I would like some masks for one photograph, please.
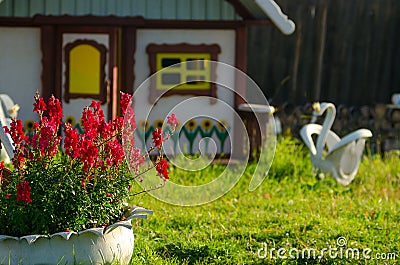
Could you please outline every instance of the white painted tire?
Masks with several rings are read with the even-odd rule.
[[[93,229],[87,230],[77,233],[59,233],[49,236],[30,236],[18,238],[6,236],[1,236],[0,240],[0,264],[20,264],[22,265],[43,264],[108,264],[119,261],[120,264],[128,264],[132,256],[134,244],[134,236],[132,232],[131,226],[119,225],[108,230],[103,233],[102,229]]]
[[[20,237],[16,237],[0,235],[0,264],[31,265],[37,264],[44,265],[66,264],[70,265],[79,264],[110,264],[114,262],[121,264],[129,264],[133,252],[134,244],[134,236],[132,231],[131,218],[146,218],[147,214],[139,214],[142,213],[152,214],[152,211],[137,207],[132,210],[131,215],[128,220],[119,222],[104,228],[95,228],[89,229],[79,232],[63,232],[54,234],[49,236],[41,235],[32,235]]]

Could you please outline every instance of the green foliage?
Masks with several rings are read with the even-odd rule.
[[[296,175],[300,179],[309,179],[312,175],[312,168],[311,164],[309,160],[308,152],[305,146],[298,140],[294,138],[280,138],[279,142],[276,147],[276,150],[273,163],[268,173],[268,178],[272,178],[279,181],[286,178],[293,179]]]
[[[125,166],[119,168],[118,172],[112,167],[104,171],[103,175],[99,175],[82,186],[83,173],[78,164],[70,167],[66,165],[78,162],[60,153],[57,158],[44,164],[37,163],[33,165],[28,164],[24,173],[24,179],[30,182],[32,203],[17,202],[17,193],[16,186],[19,181],[18,177],[13,177],[0,193],[0,203],[2,207],[0,211],[0,234],[19,236],[31,234],[48,234],[68,230],[78,231],[88,228],[97,227],[116,222],[122,218],[125,207],[121,199],[129,197],[128,186],[133,180]],[[12,195],[7,198],[4,194]]]

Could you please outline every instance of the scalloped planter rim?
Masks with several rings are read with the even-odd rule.
[[[20,237],[15,237],[4,235],[0,235],[0,264],[9,264],[28,265],[39,264],[43,265],[68,264],[111,264],[114,262],[119,262],[119,264],[128,264],[132,256],[134,245],[134,236],[132,231],[131,218],[147,218],[147,215],[137,213],[144,212],[150,214],[153,212],[142,208],[137,208],[132,211],[132,215],[125,221],[118,222],[105,228],[95,228],[84,230],[80,232],[62,232],[53,234],[49,236],[43,235],[32,235]]]

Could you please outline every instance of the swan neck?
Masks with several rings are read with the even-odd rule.
[[[317,155],[322,156],[322,152],[326,143],[328,133],[330,130],[333,124],[335,117],[335,109],[333,105],[328,105],[326,108],[326,113],[327,111],[322,127],[322,129],[317,141]]]

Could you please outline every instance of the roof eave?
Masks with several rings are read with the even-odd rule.
[[[284,14],[278,4],[277,4],[272,0],[255,0],[255,2],[271,20],[280,30],[283,34],[288,35],[292,34],[295,30],[295,23],[291,20],[289,19],[287,15]]]
[[[248,15],[245,18],[241,13],[240,15],[246,20],[253,20],[251,19],[260,20],[271,20],[272,22],[283,34],[288,35],[292,34],[295,30],[295,23],[286,16],[282,11],[278,4],[271,0],[227,0],[233,4],[236,10]],[[247,11],[245,13],[243,9]],[[243,8],[238,8],[240,6]]]

